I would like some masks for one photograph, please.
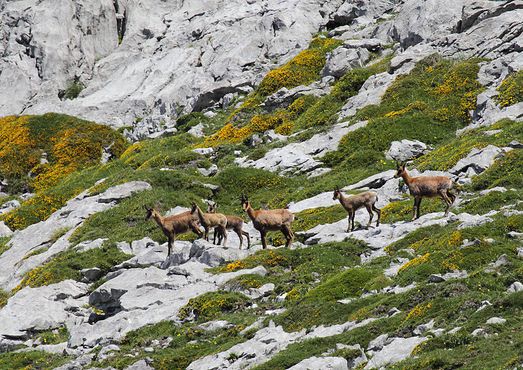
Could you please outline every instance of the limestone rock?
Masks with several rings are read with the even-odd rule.
[[[391,159],[400,162],[405,162],[416,158],[426,153],[429,149],[426,144],[417,140],[409,140],[405,139],[400,141],[393,141],[389,149],[386,153],[387,159]]]
[[[491,317],[485,322],[488,324],[500,325],[505,324],[507,320],[503,318],[499,317]]]
[[[31,330],[45,330],[57,328],[64,325],[72,315],[65,308],[74,307],[80,308],[88,302],[85,296],[87,292],[87,285],[70,280],[66,280],[59,283],[36,288],[26,287],[19,291],[9,299],[6,305],[0,309],[0,321],[2,324],[0,327],[0,336],[7,336],[11,338],[25,338]]]
[[[345,370],[349,369],[348,364],[346,359],[342,357],[330,357],[313,357],[303,360],[297,364],[289,368],[289,370],[313,370],[326,369],[333,370]]]
[[[394,338],[390,343],[386,345],[380,350],[374,354],[365,367],[365,369],[379,368],[386,365],[395,363],[409,357],[416,346],[429,339],[425,337],[411,337],[409,338]]]
[[[326,64],[322,72],[323,76],[332,76],[339,78],[353,68],[362,67],[366,64],[370,57],[370,53],[364,48],[353,48],[339,47],[329,54],[327,58]]]

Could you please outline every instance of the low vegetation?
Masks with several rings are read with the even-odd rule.
[[[67,279],[71,279],[79,281],[81,278],[80,270],[86,268],[99,267],[105,275],[114,266],[130,258],[114,246],[109,246],[107,244],[99,248],[92,249],[82,252],[78,252],[74,249],[68,250],[56,256],[49,262],[32,270],[26,274],[21,282],[13,291],[17,291],[27,286],[36,287],[56,283]]]
[[[504,79],[498,89],[499,95],[498,93],[497,100],[501,107],[505,107],[510,106],[523,101],[523,71],[519,71],[511,74]]]

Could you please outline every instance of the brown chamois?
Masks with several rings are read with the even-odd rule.
[[[243,241],[242,235],[247,238],[247,249],[251,248],[250,247],[250,237],[249,233],[243,230],[244,220],[239,217],[231,215],[225,215],[227,219],[227,223],[226,228],[228,230],[232,230],[238,235],[240,242],[239,248],[242,249]],[[216,244],[216,238],[218,235],[218,244],[220,244],[223,237],[217,228],[214,229],[214,235],[213,244]],[[215,213],[218,206],[217,203],[208,203],[207,213]]]
[[[192,231],[201,238],[203,234],[199,228],[199,222],[197,218],[192,215],[190,211],[186,211],[175,215],[164,217],[155,209],[144,206],[147,212],[146,216],[146,220],[153,218],[168,239],[168,256],[170,256],[172,248],[176,235]]]
[[[294,214],[287,209],[261,210],[254,210],[251,206],[247,196],[242,195],[241,200],[243,210],[246,212],[252,221],[254,227],[260,232],[263,248],[267,249],[266,238],[267,231],[281,231],[286,239],[286,247],[289,247],[294,237],[294,233],[291,229],[291,224],[294,220]]]
[[[448,216],[450,207],[454,202],[457,196],[452,191],[456,184],[447,176],[426,176],[410,177],[404,163],[401,164],[397,163],[397,169],[396,178],[401,177],[409,188],[410,194],[414,196],[413,219],[414,220],[420,217],[420,205],[423,197],[439,197],[446,203],[445,216]]]
[[[334,191],[333,196],[333,200],[338,200],[348,213],[348,222],[347,233],[354,231],[355,226],[354,224],[355,212],[362,207],[366,208],[369,214],[369,220],[367,226],[368,229],[373,219],[373,211],[377,213],[378,216],[376,226],[380,226],[381,210],[376,207],[378,199],[377,192],[369,191],[346,197],[337,186]]]
[[[193,202],[192,204],[191,213],[197,216],[201,224],[204,229],[204,234],[205,240],[209,241],[208,237],[209,231],[212,228],[218,229],[220,235],[223,235],[223,246],[226,246],[227,237],[226,228],[227,223],[227,219],[224,214],[218,213],[203,213],[199,206]]]

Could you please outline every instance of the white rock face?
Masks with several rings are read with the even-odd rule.
[[[280,148],[273,149],[266,153],[265,156],[255,161],[249,160],[245,157],[235,159],[235,162],[241,167],[253,167],[283,174],[295,174],[311,172],[321,166],[320,158],[330,151],[336,150],[341,139],[348,133],[364,127],[367,123],[365,120],[351,125],[344,123],[336,124],[327,132],[314,135],[312,138],[301,142],[292,143]]]
[[[0,337],[5,336],[23,339],[28,335],[25,331],[54,329],[67,323],[74,316],[65,309],[73,307],[79,308],[83,305],[87,304],[87,285],[70,280],[66,280],[57,284],[36,288],[27,287],[16,293],[0,311]]]
[[[405,48],[423,42],[431,41],[452,32],[461,18],[463,5],[466,2],[462,0],[428,0],[421,3],[416,0],[407,0],[402,7],[402,11],[394,20],[394,25],[392,29],[392,38],[400,42],[401,46]]]
[[[347,360],[341,357],[312,357],[307,359],[303,360],[299,363],[289,368],[289,370],[318,370],[322,369],[335,370],[345,370],[349,369],[348,365]]]
[[[145,1],[104,0],[96,4],[82,0],[46,0],[40,2],[26,0],[6,3],[1,10],[3,39],[1,46],[4,56],[0,62],[0,81],[4,89],[0,96],[0,115],[54,111],[67,113],[117,126],[130,125],[137,118],[149,116],[169,121],[178,114],[180,107],[185,110],[200,109],[218,102],[222,96],[234,92],[241,92],[255,84],[274,63],[282,63],[307,46],[312,36],[329,20],[329,16],[341,4],[341,0],[327,1],[290,1],[272,0],[261,2],[237,0],[230,1],[166,2],[161,0]],[[57,95],[76,79],[87,86],[77,99],[61,101]]]
[[[415,347],[428,339],[425,337],[412,337],[408,338],[395,338],[388,344],[384,345],[382,349],[376,352],[364,368],[366,369],[371,369],[380,368],[384,366],[398,362],[410,356]]]
[[[429,150],[426,144],[420,141],[416,140],[409,140],[405,139],[400,141],[393,141],[390,148],[386,153],[386,158],[395,160],[401,162],[405,162],[416,158],[424,154]]]
[[[53,256],[69,247],[68,239],[77,228],[82,224],[85,219],[94,214],[112,208],[121,200],[129,197],[134,193],[151,189],[148,183],[140,181],[135,181],[112,187],[100,194],[93,196],[89,196],[87,190],[68,202],[64,207],[54,213],[46,220],[32,225],[14,234],[8,244],[10,248],[0,256],[0,288],[11,290],[21,281],[23,274],[42,264]],[[46,247],[49,248],[42,253],[26,258],[25,257],[31,252]],[[56,240],[57,234],[61,236]]]

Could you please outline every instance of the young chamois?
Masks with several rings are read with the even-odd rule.
[[[202,237],[203,234],[199,228],[199,222],[197,218],[192,215],[190,211],[186,211],[175,215],[164,217],[155,209],[144,206],[147,212],[146,216],[146,220],[153,218],[168,239],[168,256],[170,256],[172,248],[176,235],[192,231],[198,235],[198,237]]]
[[[227,237],[226,228],[227,223],[227,219],[224,214],[218,213],[203,213],[199,206],[193,202],[192,204],[191,213],[197,216],[201,224],[204,229],[204,234],[205,240],[209,241],[208,236],[210,228],[216,228],[222,236],[223,234],[223,246],[226,246]]]
[[[401,177],[409,188],[410,194],[414,196],[413,219],[414,220],[420,217],[420,205],[423,197],[439,197],[446,203],[445,216],[448,216],[450,207],[454,202],[457,196],[451,191],[455,186],[454,182],[446,176],[428,176],[410,177],[404,163],[400,164],[398,162],[397,169],[396,178]]]
[[[267,231],[281,231],[286,239],[286,247],[289,247],[294,237],[294,233],[291,229],[291,224],[294,220],[294,214],[287,209],[261,210],[255,210],[252,208],[247,196],[242,195],[241,200],[243,210],[246,212],[252,221],[254,226],[260,233],[263,249],[267,249],[266,238]]]
[[[243,241],[243,236],[247,237],[247,249],[251,248],[250,247],[250,234],[243,230],[243,226],[244,222],[242,218],[235,216],[229,215],[225,215],[227,220],[226,230],[232,230],[238,235],[240,242],[239,248],[242,249]],[[218,236],[218,244],[220,244],[223,237],[220,233],[218,228],[215,228],[214,235],[213,244],[216,244],[216,239]],[[216,213],[217,203],[208,203],[207,213]]]
[[[367,230],[373,219],[373,211],[377,213],[378,217],[376,224],[377,227],[380,224],[381,210],[377,208],[375,204],[377,203],[378,199],[377,193],[369,191],[354,195],[348,196],[344,196],[338,186],[334,191],[333,196],[333,200],[338,200],[348,213],[348,224],[347,233],[354,231],[355,226],[354,224],[355,212],[362,207],[366,208],[369,214],[369,220],[367,226]]]

